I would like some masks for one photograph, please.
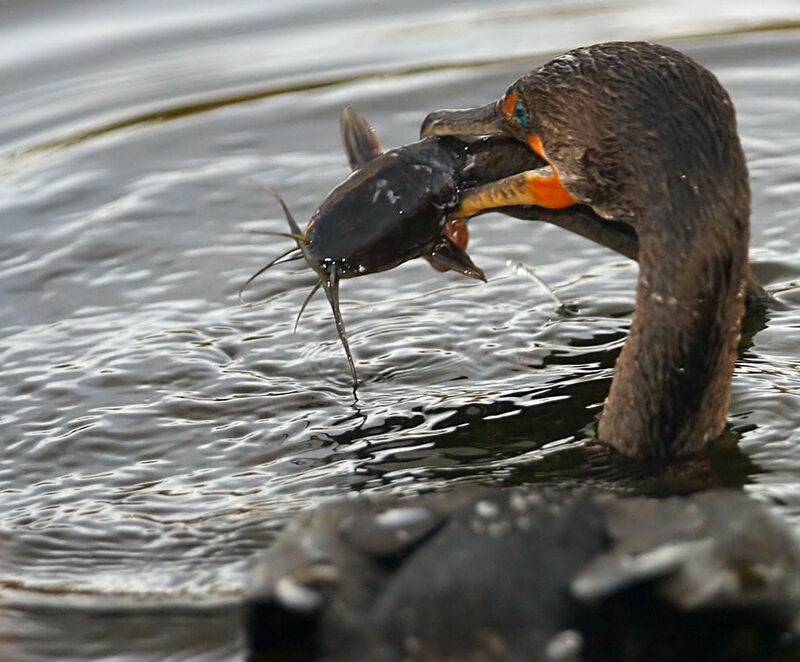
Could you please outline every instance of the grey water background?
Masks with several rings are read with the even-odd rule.
[[[605,395],[633,308],[636,266],[613,253],[552,227],[491,214],[472,223],[471,255],[490,277],[488,285],[434,272],[422,260],[342,285],[343,311],[363,384],[356,403],[329,310],[321,296],[310,305],[293,339],[293,318],[314,280],[311,272],[291,265],[270,271],[249,294],[257,303],[239,304],[236,291],[250,274],[289,243],[242,230],[284,230],[284,219],[261,183],[280,189],[301,222],[348,170],[338,137],[338,113],[350,103],[373,123],[385,147],[413,141],[428,110],[480,104],[499,96],[514,78],[568,48],[611,39],[658,39],[686,51],[717,73],[736,104],[753,187],[752,260],[777,303],[735,369],[730,421],[751,464],[744,488],[800,531],[800,250],[800,5],[793,0],[715,3],[611,0],[462,2],[280,1],[49,1],[5,2],[0,11],[0,659],[238,660],[243,654],[238,605],[252,560],[293,514],[335,497],[358,493],[405,493],[469,482],[512,484],[594,480],[613,484],[613,477],[558,462],[564,450],[581,445]],[[565,317],[517,264],[533,267],[577,313]]]

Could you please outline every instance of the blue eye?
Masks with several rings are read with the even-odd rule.
[[[514,118],[520,127],[527,130],[529,119],[527,110],[522,100],[517,98],[514,105]]]

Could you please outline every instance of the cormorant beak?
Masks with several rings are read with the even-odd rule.
[[[434,135],[486,136],[493,135],[511,135],[507,126],[502,122],[498,108],[498,102],[494,101],[482,106],[468,109],[452,110],[440,110],[429,113],[423,122],[420,132],[420,138]]]
[[[499,100],[476,108],[460,110],[441,110],[428,114],[421,127],[421,136],[438,135],[478,136],[504,135],[520,140],[545,161],[545,166],[527,170],[473,187],[462,192],[458,208],[450,214],[451,219],[466,219],[485,211],[514,206],[535,206],[551,209],[559,209],[576,205],[576,198],[562,186],[557,170],[548,160],[538,136],[521,128],[514,129],[503,121],[505,105],[513,104],[517,93],[509,92]]]

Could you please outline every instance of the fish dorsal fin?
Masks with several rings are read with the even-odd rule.
[[[357,169],[381,154],[381,151],[378,140],[373,130],[364,118],[348,106],[343,109],[341,117],[341,134],[343,146],[350,165],[353,170]]]

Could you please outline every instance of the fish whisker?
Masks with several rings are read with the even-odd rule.
[[[300,309],[296,317],[293,329],[293,336],[297,336],[296,335],[297,328],[303,312],[316,293],[323,284],[323,279],[317,282],[310,292],[306,297],[302,304]]]
[[[238,293],[239,302],[245,303],[242,296],[247,287],[258,277],[273,266],[298,259],[303,258],[302,252],[299,254],[284,260],[284,259],[301,249],[298,247],[293,247],[272,260],[253,274],[241,287]]]
[[[300,234],[288,233],[283,232],[241,228],[239,231],[246,234],[276,236],[293,239],[296,241],[301,242],[305,244],[309,243],[309,239],[304,235]]]
[[[347,357],[353,381],[353,385],[354,393],[359,383],[352,355],[347,338],[344,322],[340,311],[339,300],[339,280],[335,265],[333,265],[331,271],[330,280],[320,280],[329,302],[335,318],[337,332]]]

